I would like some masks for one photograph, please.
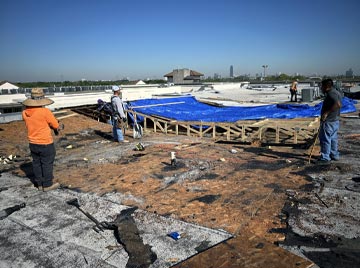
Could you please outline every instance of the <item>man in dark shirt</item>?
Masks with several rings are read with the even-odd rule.
[[[342,99],[341,94],[333,86],[333,81],[330,79],[324,79],[321,84],[321,89],[325,96],[322,107],[321,112],[321,122],[319,135],[321,150],[321,156],[318,163],[328,163],[332,160],[336,161],[339,160],[338,143],[338,133],[339,127],[340,111]]]

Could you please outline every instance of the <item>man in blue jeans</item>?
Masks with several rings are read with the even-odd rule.
[[[124,142],[129,142],[126,140],[124,140],[123,132],[122,127],[127,122],[126,117],[123,105],[123,103],[120,97],[120,92],[121,88],[118,86],[114,86],[112,87],[113,93],[113,95],[111,99],[112,109],[113,107],[114,114],[112,118],[113,132],[113,137],[115,142],[123,143]]]
[[[321,155],[319,161],[318,159],[319,164],[328,164],[332,160],[336,161],[339,160],[338,143],[338,132],[339,128],[340,112],[342,100],[341,94],[333,87],[333,83],[332,79],[324,79],[321,84],[321,89],[325,96],[322,107],[321,112],[321,122],[319,135],[321,150]]]

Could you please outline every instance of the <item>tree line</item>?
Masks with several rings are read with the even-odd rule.
[[[45,88],[52,87],[61,87],[82,86],[94,86],[115,85],[128,85],[132,83],[133,82],[128,80],[124,79],[123,80],[119,80],[97,81],[88,80],[74,81],[66,81],[58,82],[60,81],[50,82],[52,81],[47,82],[43,81],[31,82],[17,82],[16,85],[22,88],[30,88],[41,87]],[[157,80],[149,80],[145,81],[145,83],[150,84],[163,84],[164,80],[159,79]]]
[[[282,74],[278,75],[269,75],[264,78],[265,77],[258,77],[254,78],[246,75],[238,76],[232,78],[228,77],[224,78],[215,78],[209,77],[201,81],[208,82],[241,82],[245,81],[254,82],[254,83],[262,81],[263,82],[288,82],[293,81],[297,79],[300,81],[306,81],[313,80],[309,77],[308,77],[301,75],[293,76],[285,74]],[[330,78],[334,80],[337,80],[349,82],[356,82],[360,81],[360,76],[347,77],[343,75],[338,75],[336,76],[319,76],[320,80],[328,78]]]
[[[90,80],[72,81],[66,81],[58,82],[60,81],[50,82],[41,81],[35,82],[19,82],[15,84],[22,88],[47,87],[60,87],[83,86],[93,86],[116,85],[128,85],[134,82],[124,79],[122,80],[94,81]],[[289,82],[293,81],[297,79],[300,81],[309,81],[310,78],[300,75],[296,76],[292,76],[285,74],[279,75],[270,75],[263,78],[260,77],[254,78],[244,75],[231,78],[230,77],[224,78],[213,78],[209,77],[201,80],[201,82],[240,82],[247,81],[255,83],[260,82]],[[330,78],[335,80],[339,80],[345,82],[356,82],[360,81],[360,76],[355,76],[350,78],[342,75],[336,76],[324,76],[320,77],[321,79]],[[142,80],[147,84],[164,84],[167,82],[162,79],[155,79],[151,80]]]

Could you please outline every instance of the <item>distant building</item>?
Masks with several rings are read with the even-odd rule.
[[[22,110],[22,104],[13,102],[14,101],[5,101],[5,103],[4,104],[3,101],[0,104],[0,114],[10,113],[21,112]],[[13,94],[19,93],[18,91],[19,87],[9,82],[5,81],[0,81],[0,95]],[[10,98],[6,98],[7,100]]]
[[[323,77],[317,76],[309,76],[311,77],[307,77],[311,80],[321,82],[322,78]]]
[[[0,90],[5,89],[19,89],[19,87],[13,84],[6,81],[0,81]]]
[[[145,85],[147,84],[143,81],[141,80],[137,80],[135,81],[131,81],[130,80],[129,85]]]
[[[167,78],[167,82],[169,83],[180,84],[193,84],[200,83],[201,77],[205,75],[201,73],[193,70],[187,69],[174,69],[173,71],[163,76]]]
[[[234,77],[233,66],[232,64],[230,67],[230,78],[233,78]]]
[[[214,79],[220,79],[221,77],[221,75],[217,73],[214,73]]]
[[[354,76],[352,68],[351,68],[345,72],[345,76],[349,78],[352,78]]]

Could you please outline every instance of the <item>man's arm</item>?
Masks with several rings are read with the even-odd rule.
[[[59,124],[58,120],[55,117],[50,110],[46,109],[47,113],[46,118],[48,125],[49,123],[50,128],[54,129],[58,129],[60,125]]]
[[[115,98],[114,102],[115,102],[117,112],[121,118],[125,118],[126,117],[125,114],[122,103],[123,102],[119,99],[121,98]]]

